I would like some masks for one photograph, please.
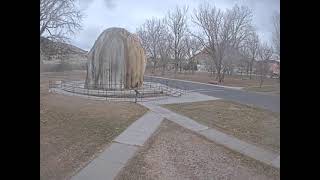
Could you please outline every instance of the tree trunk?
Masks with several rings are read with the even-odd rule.
[[[261,89],[264,79],[264,71],[263,67],[264,69],[263,64],[260,64],[260,68],[259,66],[260,70],[259,68],[260,72],[259,74],[260,78],[259,76],[260,83],[259,81],[259,86]]]
[[[211,62],[210,67],[210,77],[213,77],[213,73],[214,67],[213,66],[213,62]]]
[[[216,79],[220,84],[221,82],[221,66],[217,66],[216,69],[217,74]]]
[[[176,74],[178,70],[178,64],[179,63],[175,62],[174,69],[174,74]],[[175,61],[176,61],[176,60],[175,59]]]
[[[220,82],[224,82],[225,72],[227,71],[223,70]]]
[[[194,73],[194,65],[192,63],[192,76]]]
[[[156,69],[156,62],[154,62],[153,66],[153,70],[152,74],[154,74]]]
[[[164,65],[163,64],[162,71],[162,75],[166,74],[165,73],[165,70],[166,66]]]
[[[178,58],[177,60],[178,54],[176,48],[176,44],[175,47],[174,54],[174,58],[175,68],[174,66],[175,70],[174,68],[174,74],[176,74],[178,70]]]
[[[247,76],[249,76],[249,72],[250,66],[249,68],[250,64],[248,61],[246,68],[246,72]]]
[[[260,75],[260,81],[259,86],[261,89],[263,82],[263,77],[264,76]]]
[[[250,65],[249,69],[250,67],[250,74],[249,78],[251,81],[252,77],[252,72],[253,64],[254,60],[251,60]]]
[[[217,72],[216,80],[220,83],[221,83],[221,74],[220,70],[218,71]]]

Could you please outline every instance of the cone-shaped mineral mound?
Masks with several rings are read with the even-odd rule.
[[[143,85],[143,76],[145,71],[146,61],[145,53],[139,40],[135,35],[122,28],[110,28],[102,32],[96,41],[94,45],[88,54],[87,73],[85,84],[86,88],[93,89],[103,88],[104,89],[118,89],[123,88],[128,89],[137,88]]]

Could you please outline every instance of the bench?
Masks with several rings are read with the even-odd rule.
[[[216,81],[210,81],[207,83],[217,85],[220,84]]]

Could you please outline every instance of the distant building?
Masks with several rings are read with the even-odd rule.
[[[276,62],[274,63],[270,63],[270,71],[274,74],[278,74],[276,75],[280,74],[280,62]]]
[[[204,51],[199,51],[199,52],[195,54],[192,58],[194,58],[194,59],[197,64],[197,70],[200,71],[210,71],[210,56]]]
[[[207,71],[207,69],[205,65],[203,64],[197,64],[197,71],[204,72],[202,71]]]
[[[270,69],[271,74],[274,75],[280,75],[280,57],[278,55],[274,54],[272,55],[274,56],[272,56],[270,61],[268,61]]]
[[[280,60],[276,60],[270,59],[272,60],[264,61],[267,63],[268,67],[268,78],[269,76],[272,77],[279,77],[280,75]],[[258,65],[259,61],[255,61],[254,65],[255,64],[256,67]],[[256,71],[253,72],[257,73]]]

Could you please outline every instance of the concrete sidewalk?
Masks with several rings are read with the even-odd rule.
[[[122,133],[117,137],[114,140],[114,142],[130,145],[142,146],[152,134],[158,127],[164,118],[158,114],[151,111],[152,112],[148,112],[139,119],[132,124]]]
[[[207,137],[206,138],[224,146],[235,151],[250,157],[259,161],[277,168],[280,168],[280,155],[263,149],[254,145],[250,144],[235,137],[231,136],[213,128],[208,127],[198,123],[195,121],[187,117],[181,115],[159,106],[154,103],[141,102],[140,104],[148,108],[152,111],[160,114],[167,119],[172,121],[203,136]]]
[[[138,146],[142,146],[146,141],[158,127],[162,121],[163,117],[153,112],[148,112],[132,124],[123,132],[117,137],[113,140],[114,142],[103,152],[95,159],[74,176],[70,180],[112,180],[125,165],[127,161],[133,157],[135,153],[138,149]]]
[[[71,178],[71,180],[112,180],[125,165],[127,161],[131,158],[138,149],[138,147],[134,146],[117,143],[112,143],[108,148],[95,159],[91,162],[84,168],[81,171]]]
[[[89,179],[94,180],[110,180],[114,178],[125,165],[129,159],[133,157],[140,146],[142,146],[147,140],[157,129],[164,118],[172,121],[205,137],[210,140],[215,142],[235,151],[250,157],[259,161],[277,168],[280,168],[280,155],[263,149],[226,134],[217,130],[203,125],[189,118],[171,111],[160,106],[162,104],[180,103],[213,100],[220,99],[196,93],[190,93],[189,95],[185,95],[178,98],[170,97],[169,99],[147,102],[138,103],[150,109],[150,111],[148,112],[132,124],[122,133],[114,139],[112,144],[103,152],[78,173],[70,179],[75,180],[85,180]]]

